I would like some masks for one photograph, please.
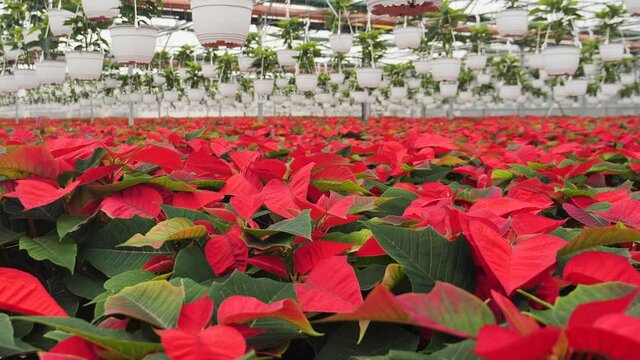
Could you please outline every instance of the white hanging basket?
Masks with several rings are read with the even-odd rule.
[[[439,81],[444,81],[453,82],[457,81],[461,70],[461,60],[454,58],[439,58],[431,61],[430,70],[434,80]]]
[[[600,56],[603,62],[613,62],[621,60],[624,56],[625,48],[624,44],[614,43],[616,44],[601,44],[599,47]]]
[[[255,93],[262,96],[269,95],[273,92],[274,88],[274,80],[272,79],[259,79],[254,81],[254,85]]]
[[[119,15],[120,0],[82,0],[82,7],[85,14],[87,18],[98,21],[109,21]]]
[[[540,54],[529,54],[527,57],[527,64],[531,69],[538,70],[543,69],[545,64],[544,63],[544,55]]]
[[[73,12],[62,9],[47,9],[47,14],[49,21],[49,28],[51,32],[54,36],[63,36],[68,35],[71,31],[71,26],[63,24],[68,20],[76,16]]]
[[[353,45],[353,35],[348,33],[349,34],[334,34],[329,37],[330,46],[333,53],[348,53],[351,49]]]
[[[476,78],[477,83],[480,85],[486,85],[490,83],[491,81],[491,75],[482,73],[484,74],[478,74]]]
[[[155,94],[143,94],[143,98],[142,101],[143,103],[149,105],[158,103],[157,102],[157,98]]]
[[[65,56],[68,71],[71,78],[75,80],[95,80],[99,79],[102,73],[104,54],[101,52],[72,51],[66,53]]]
[[[153,82],[154,86],[159,87],[160,87],[166,83],[166,79],[162,76],[159,74],[154,74],[153,77]]]
[[[139,92],[135,92],[130,94],[128,99],[130,103],[132,103],[137,104],[142,103],[143,98],[143,94]]]
[[[542,52],[544,56],[545,71],[550,75],[556,76],[561,75],[573,75],[578,70],[580,59],[580,49],[574,46],[568,45],[561,45],[545,48]]]
[[[565,84],[565,90],[568,96],[576,96],[578,97],[585,96],[587,92],[588,82],[586,79],[570,79]]]
[[[275,85],[278,89],[282,89],[286,88],[289,84],[289,79],[285,78],[279,78],[275,80]]]
[[[528,30],[528,11],[524,9],[508,9],[501,12],[496,15],[496,24],[500,35],[508,37],[517,37],[525,35]]]
[[[281,105],[285,103],[287,99],[285,95],[274,95],[271,97],[271,101],[275,104],[277,105]]]
[[[431,62],[429,61],[418,61],[414,63],[415,72],[420,75],[424,75],[429,73],[430,72],[430,68]]]
[[[470,91],[462,91],[458,93],[458,100],[463,103],[469,103],[469,102],[473,101],[473,93]]]
[[[35,67],[37,75],[38,81],[42,84],[61,84],[65,82],[67,71],[67,66],[65,61],[43,60],[35,63]]]
[[[624,0],[624,2],[626,9],[628,13],[634,16],[636,16],[640,15],[640,2],[637,0]]]
[[[0,92],[11,93],[12,93],[18,90],[16,80],[14,75],[0,75]]]
[[[211,79],[217,76],[217,68],[216,64],[207,63],[203,63],[202,66],[202,76],[208,79]]]
[[[394,41],[396,46],[400,49],[415,49],[419,47],[422,39],[423,33],[422,29],[418,27],[412,26],[404,27],[400,26],[393,29]]]
[[[436,12],[444,0],[366,0],[366,3],[370,12],[375,15],[406,16],[416,16],[421,15],[427,12]]]
[[[113,78],[107,78],[104,80],[104,84],[107,89],[115,89],[119,84],[118,80]]]
[[[390,93],[390,95],[392,99],[397,100],[405,99],[407,96],[408,91],[406,87],[392,87]]]
[[[625,86],[632,85],[636,80],[636,75],[633,73],[626,73],[620,75],[620,80],[621,84]]]
[[[318,83],[318,79],[317,75],[311,74],[298,74],[295,79],[296,85],[297,90],[303,92],[313,91],[316,90]]]
[[[407,82],[407,87],[412,90],[415,90],[420,88],[422,84],[420,79],[409,79]]]
[[[331,73],[330,76],[330,81],[332,84],[339,85],[343,84],[345,80],[345,74],[343,73]]]
[[[251,69],[254,62],[254,59],[250,57],[246,56],[239,56],[238,59],[239,70],[243,72],[247,72]]]
[[[37,76],[36,70],[30,69],[17,69],[14,71],[15,81],[18,89],[22,89],[29,90],[37,88],[39,85],[38,77]]]
[[[534,79],[532,80],[531,81],[531,86],[536,89],[542,89],[545,83],[544,84],[544,80],[540,79]]]
[[[118,25],[109,28],[112,41],[111,50],[116,62],[123,64],[147,64],[151,62],[156,49],[156,41],[159,30],[154,27],[144,26],[136,27],[133,25]]]
[[[487,61],[487,57],[483,55],[471,55],[466,57],[466,65],[469,69],[474,70],[482,70],[486,67]]]
[[[198,103],[203,100],[206,95],[206,91],[203,89],[197,88],[195,89],[191,88],[193,89],[188,89],[186,90],[187,96],[192,105],[193,104]]]
[[[451,98],[456,96],[457,95],[458,87],[458,83],[456,82],[441,81],[439,84],[440,95],[444,98]]]
[[[356,91],[352,93],[352,97],[355,103],[360,103],[360,104],[369,102],[369,95],[364,91]]]
[[[199,42],[204,46],[210,48],[217,48],[222,46],[231,47],[236,47],[244,44],[250,29],[253,6],[253,0],[191,0],[191,6],[194,29]]]
[[[618,94],[622,87],[620,83],[604,83],[606,84],[602,84],[601,92],[606,96],[611,97],[612,97]]]
[[[357,68],[356,71],[356,78],[359,86],[363,88],[370,88],[374,89],[379,87],[382,81],[382,77],[383,73],[382,69],[372,68]]]
[[[237,83],[220,83],[218,88],[219,92],[223,97],[228,98],[235,98],[236,95],[239,87]]]
[[[163,97],[165,102],[171,103],[175,102],[179,99],[180,95],[178,91],[172,90],[168,90],[164,92]]]
[[[5,49],[5,58],[9,61],[16,61],[22,54],[22,50],[18,49]]]
[[[599,69],[597,64],[585,64],[583,65],[584,71],[586,76],[595,76],[598,72]]]
[[[297,61],[294,57],[298,55],[298,52],[294,50],[284,49],[282,50],[278,50],[277,52],[277,56],[278,64],[282,67],[292,67],[296,65]]]

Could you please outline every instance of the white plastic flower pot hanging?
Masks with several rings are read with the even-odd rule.
[[[636,16],[640,15],[640,2],[637,0],[624,0],[624,2],[627,12],[632,15]]]
[[[575,96],[580,97],[586,95],[588,86],[588,81],[585,79],[570,79],[565,84],[565,90],[568,96]]]
[[[74,80],[95,80],[99,79],[102,73],[104,54],[100,52],[71,51],[66,53],[65,56],[69,76]]]
[[[297,74],[295,80],[297,90],[303,92],[314,91],[317,87],[318,83],[318,79],[317,75],[311,74]]]
[[[9,61],[16,61],[22,54],[22,50],[18,49],[5,49],[5,58]]]
[[[16,84],[19,89],[31,90],[37,88],[39,84],[37,75],[36,70],[30,69],[16,69],[14,72],[15,80]]]
[[[431,61],[430,70],[433,77],[436,81],[445,81],[452,82],[457,81],[461,70],[461,60],[454,58],[439,58]]]
[[[604,83],[606,84],[602,84],[601,93],[609,97],[612,97],[618,94],[622,87],[620,83]]]
[[[542,88],[544,85],[544,80],[540,79],[532,79],[531,82],[531,86],[536,89],[542,89]]]
[[[598,66],[595,64],[584,64],[583,67],[584,71],[586,76],[595,76],[598,72]]]
[[[601,44],[599,47],[599,51],[601,59],[605,62],[613,62],[621,60],[624,56],[625,48],[624,44],[614,43],[616,44]]]
[[[296,56],[298,55],[298,52],[294,50],[284,49],[282,50],[278,50],[277,53],[277,58],[278,64],[282,67],[292,67],[296,65],[297,61],[295,57]]]
[[[424,75],[429,73],[430,71],[430,66],[431,62],[429,61],[418,61],[414,63],[415,72],[420,75]]]
[[[439,84],[440,95],[445,98],[451,98],[456,96],[457,95],[458,87],[458,82],[441,81]]]
[[[580,59],[580,49],[575,46],[567,45],[561,45],[557,46],[549,47],[543,50],[544,60],[544,68],[548,75],[558,76],[559,75],[573,75],[578,70]]]
[[[120,0],[82,0],[82,7],[85,14],[87,18],[98,21],[109,21],[119,15]]]
[[[157,102],[157,98],[155,94],[143,94],[143,98],[142,101],[143,103],[149,105],[158,103]]]
[[[275,85],[278,89],[282,89],[286,88],[289,84],[289,80],[285,78],[279,78],[275,80]]]
[[[272,79],[259,79],[254,81],[254,85],[255,93],[258,95],[264,96],[265,95],[269,95],[273,92],[274,88],[274,80]]]
[[[469,102],[473,101],[473,93],[470,91],[460,91],[458,95],[458,100],[462,103],[469,103]]]
[[[332,84],[339,85],[343,84],[345,80],[345,74],[343,73],[333,73],[331,74],[330,75],[330,81]]]
[[[216,64],[207,63],[203,63],[205,64],[202,64],[202,76],[208,79],[214,78],[217,74],[217,68]]]
[[[408,91],[406,87],[393,87],[392,86],[390,95],[392,99],[397,100],[405,99],[407,96]]]
[[[367,92],[363,91],[356,91],[352,93],[352,97],[355,103],[367,103],[369,99]]]
[[[528,11],[525,9],[508,9],[503,11],[502,11],[496,15],[496,23],[500,36],[517,37],[525,35],[528,30]]]
[[[151,62],[156,49],[156,41],[159,30],[157,28],[148,26],[118,25],[109,28],[112,41],[111,50],[116,62],[123,64],[147,64]]]
[[[490,83],[491,81],[491,75],[482,73],[484,74],[478,74],[476,78],[477,83],[480,85],[486,85]]]
[[[415,90],[420,88],[421,86],[421,80],[417,79],[410,79],[407,81],[407,85],[408,89],[410,89]]]
[[[543,54],[539,54],[535,53],[537,54],[529,54],[527,58],[527,65],[532,69],[537,70],[544,69],[545,64],[544,63],[544,56]]]
[[[632,85],[636,80],[636,75],[633,73],[626,73],[620,75],[620,80],[621,84],[625,86]]]
[[[67,73],[67,66],[65,61],[44,60],[35,63],[35,67],[38,80],[41,84],[61,84],[65,81]]]
[[[169,90],[164,92],[163,97],[164,101],[170,103],[176,102],[179,98],[179,94],[178,91],[173,90]]]
[[[11,93],[17,91],[18,89],[15,77],[15,75],[10,75],[6,74],[0,76],[0,92]]]
[[[195,89],[188,89],[186,90],[187,96],[192,105],[198,103],[203,100],[206,95],[206,91],[203,89],[197,88]]]
[[[281,105],[285,103],[287,99],[285,95],[275,95],[271,97],[271,101],[275,104],[277,105]]]
[[[353,45],[353,34],[334,34],[329,37],[330,47],[333,53],[348,53],[351,49]]]
[[[218,88],[219,92],[223,97],[227,98],[231,98],[235,97],[238,91],[239,86],[235,83],[220,83]]]
[[[236,47],[244,44],[250,29],[253,6],[253,0],[191,0],[191,6],[194,29],[199,42],[204,46],[210,48],[217,48],[222,46],[231,47]]]
[[[418,16],[428,12],[436,12],[444,0],[366,0],[367,7],[372,14],[377,15],[404,16]]]
[[[54,36],[63,36],[68,35],[71,31],[71,26],[65,24],[66,21],[74,17],[76,15],[72,12],[67,10],[61,9],[47,9],[47,14],[49,22],[49,28],[51,32]]]
[[[154,74],[153,77],[153,85],[157,87],[159,87],[165,84],[166,83],[166,79],[162,76],[158,74]]]
[[[382,81],[382,77],[383,73],[382,69],[372,68],[357,68],[356,71],[356,79],[360,87],[365,88],[370,88],[374,89],[379,87]]]
[[[115,89],[119,84],[118,80],[113,78],[108,78],[104,80],[104,82],[105,88],[110,89]]]
[[[469,69],[474,70],[482,70],[486,67],[487,61],[487,57],[483,55],[471,55],[466,57],[466,65]]]
[[[238,57],[238,60],[239,70],[243,72],[248,72],[251,68],[254,62],[253,58],[246,56],[242,55]]]
[[[419,47],[422,39],[423,33],[422,29],[418,27],[412,26],[402,27],[404,26],[400,26],[394,28],[393,32],[395,45],[400,49],[415,49]]]

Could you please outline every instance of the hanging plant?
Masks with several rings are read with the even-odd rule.
[[[301,73],[306,74],[311,74],[315,73],[316,69],[315,58],[322,55],[319,47],[319,43],[313,42],[306,42],[297,46],[295,50],[298,52],[297,59],[299,67]]]
[[[455,9],[451,7],[449,1],[445,1],[437,12],[427,13],[425,16],[431,20],[427,29],[426,39],[427,43],[436,43],[441,45],[441,54],[446,57],[450,57],[453,55],[454,45],[456,41],[456,30],[460,24],[466,20],[466,15],[463,10]]]
[[[233,77],[238,68],[237,56],[227,52],[224,54],[219,56],[216,61],[217,65],[217,68],[221,83],[230,83],[233,79]]]
[[[375,64],[381,60],[386,52],[387,48],[383,40],[381,39],[382,31],[378,30],[371,30],[367,31],[358,32],[357,41],[358,45],[361,46],[361,59],[363,67],[375,67]]]
[[[275,22],[275,26],[280,29],[278,36],[284,43],[286,49],[293,50],[294,46],[294,41],[300,40],[303,32],[302,23],[300,19],[296,18],[292,18],[288,19],[280,20]]]

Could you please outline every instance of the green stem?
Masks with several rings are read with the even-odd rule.
[[[522,295],[531,300],[549,309],[553,309],[554,307],[553,305],[535,296],[524,291],[525,290],[518,289],[517,292],[518,294]]]

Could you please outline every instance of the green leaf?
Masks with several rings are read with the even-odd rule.
[[[640,232],[629,229],[622,229],[614,227],[608,227],[606,228],[585,228],[563,248],[558,252],[558,256],[565,256],[570,254],[576,252],[598,246],[603,246],[629,242],[635,242],[640,241]]]
[[[146,233],[146,235],[136,234],[122,244],[118,245],[118,247],[128,246],[133,247],[142,247],[149,246],[155,249],[161,248],[164,243],[168,241],[176,241],[199,238],[207,235],[207,228],[202,225],[197,225],[191,220],[183,218],[173,218],[159,223]]]
[[[80,271],[73,274],[69,274],[64,277],[64,285],[69,291],[75,295],[83,298],[89,300],[93,299],[104,291],[103,286],[104,280],[97,278],[91,274]]]
[[[32,238],[24,236],[20,239],[19,246],[20,250],[26,250],[31,258],[39,261],[48,260],[55,264],[68,269],[73,273],[75,265],[77,253],[77,245],[72,242],[60,242],[58,238],[57,234],[51,233],[42,237]]]
[[[149,281],[133,286],[125,288],[116,294],[108,298],[104,304],[105,310],[105,315],[109,315],[122,314],[148,323],[162,329],[174,328],[184,301],[185,295],[184,289],[180,287],[174,287],[167,281]]]
[[[350,358],[356,360],[433,360],[433,357],[425,354],[412,352],[395,350],[391,350],[387,355],[369,356],[360,356]]]
[[[636,287],[634,286],[618,282],[612,282],[610,283],[604,283],[593,285],[578,285],[575,290],[566,296],[558,298],[552,309],[540,311],[535,311],[529,314],[539,321],[546,324],[561,327],[565,326],[574,310],[581,304],[620,298],[628,295],[635,291]]]
[[[472,340],[465,340],[448,346],[443,349],[438,351],[430,355],[433,360],[480,360],[480,358],[474,354],[474,350],[476,346],[476,342]]]
[[[104,283],[104,289],[112,292],[117,293],[124,289],[124,288],[134,286],[145,282],[150,281],[156,277],[156,275],[148,271],[140,269],[135,269],[117,275],[112,278],[108,280]]]
[[[174,277],[187,278],[191,279],[197,282],[201,282],[213,279],[216,277],[203,252],[199,247],[191,247],[180,250],[175,260],[174,273]]]
[[[70,333],[78,336],[94,344],[98,345],[127,359],[141,359],[148,353],[163,351],[162,344],[141,341],[125,331],[98,328],[83,320],[75,318],[29,317],[13,317],[14,320],[39,324]]]
[[[80,229],[80,226],[84,225],[90,220],[90,216],[76,216],[72,215],[64,214],[57,219],[57,223],[56,227],[59,239],[63,239],[67,234],[72,233]]]
[[[197,130],[196,130],[189,133],[185,134],[185,139],[188,141],[195,140],[193,139],[199,138],[203,135],[206,130],[206,128],[201,129]]]
[[[370,192],[365,189],[352,181],[340,181],[324,179],[321,179],[312,181],[312,184],[322,191],[333,191],[343,193],[352,193],[356,192],[365,195],[370,195]]]
[[[195,301],[201,298],[207,294],[209,290],[210,286],[201,285],[190,279],[186,278],[174,278],[169,281],[172,285],[184,288],[185,292],[185,296],[184,303],[190,303]]]
[[[311,235],[312,227],[310,215],[310,210],[304,210],[298,217],[291,219],[281,221],[270,226],[266,229],[255,229],[245,228],[244,231],[258,238],[266,236],[274,235],[278,233],[284,233],[311,239]]]
[[[388,226],[381,226],[370,222],[365,225],[372,231],[375,238],[383,249],[397,262],[404,268],[412,284],[414,292],[429,292],[435,285],[437,281],[446,282],[468,290],[474,290],[474,278],[473,259],[467,243],[462,237],[454,241],[449,241],[431,228],[420,230],[413,230]]]
[[[415,351],[419,343],[419,336],[400,327],[395,325],[383,324],[371,324],[362,341],[358,344],[358,338],[359,330],[357,324],[345,324],[330,334],[325,345],[316,356],[315,360],[349,360],[360,355],[381,355],[386,354],[391,350]]]
[[[37,349],[30,345],[23,342],[19,339],[14,338],[14,328],[8,315],[0,313],[0,358],[8,357],[37,351]]]
[[[227,298],[234,295],[239,295],[253,297],[261,301],[269,304],[276,301],[286,299],[291,299],[298,300],[292,283],[280,282],[265,278],[254,278],[236,270],[226,281],[221,283],[217,282],[212,285],[209,295],[214,301],[215,304],[221,304]]]
[[[89,191],[94,195],[103,197],[115,192],[118,192],[140,184],[154,184],[159,185],[169,190],[176,192],[194,192],[197,190],[187,183],[171,180],[168,176],[152,177],[147,175],[141,176],[129,177],[119,182],[110,184],[100,185],[88,185]]]
[[[194,221],[202,220],[211,222],[214,226],[218,233],[225,233],[230,228],[230,224],[202,212],[192,210],[188,209],[180,208],[167,205],[160,205],[163,211],[168,219],[177,218],[185,218]]]
[[[23,235],[24,234],[14,232],[10,229],[2,227],[0,227],[0,246],[9,243],[16,241],[18,241]]]
[[[514,177],[513,173],[507,170],[500,169],[496,169],[492,171],[491,177],[493,185],[498,185],[504,182],[506,182],[510,180]]]
[[[358,231],[352,232],[347,234],[339,232],[332,232],[327,234],[323,237],[323,241],[324,240],[343,243],[348,244],[353,244],[355,248],[352,250],[357,250],[362,246],[373,236],[371,230],[367,229],[363,229]]]
[[[381,195],[381,198],[390,199],[380,204],[379,204],[378,208],[386,215],[392,215],[401,216],[404,212],[407,207],[415,200],[420,197],[414,193],[400,188],[393,187],[390,188]]]

